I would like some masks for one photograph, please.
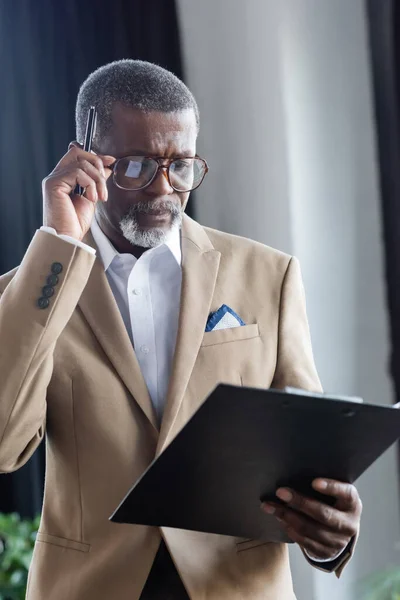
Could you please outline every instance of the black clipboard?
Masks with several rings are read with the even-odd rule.
[[[260,540],[290,542],[275,518],[260,511],[260,501],[268,498],[277,500],[274,493],[279,486],[286,485],[313,496],[330,500],[311,489],[311,481],[317,477],[326,477],[352,483],[400,437],[400,410],[389,406],[365,404],[347,398],[297,391],[264,390],[231,386],[220,384],[211,394],[158,458],[149,467],[132,488],[110,518],[114,522],[170,527]]]

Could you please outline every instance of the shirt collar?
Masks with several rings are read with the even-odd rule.
[[[91,226],[91,232],[98,249],[105,271],[107,271],[116,256],[121,256],[101,229],[95,217],[94,216]],[[165,243],[158,247],[149,250],[148,252],[156,252],[159,248],[166,247],[168,248],[174,257],[178,265],[181,266],[182,258],[180,234],[180,230],[178,228],[174,228],[170,233]]]

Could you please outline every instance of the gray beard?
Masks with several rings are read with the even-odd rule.
[[[133,245],[144,248],[153,248],[165,243],[173,231],[181,227],[183,215],[183,209],[170,200],[157,200],[149,202],[139,202],[131,206],[130,210],[121,220],[119,224],[123,236]],[[138,223],[138,213],[143,213],[147,214],[154,210],[168,210],[171,214],[171,226],[167,229],[157,227],[150,229],[141,229]]]

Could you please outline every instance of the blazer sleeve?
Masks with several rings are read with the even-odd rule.
[[[46,415],[46,391],[53,372],[53,355],[57,340],[71,317],[88,280],[95,258],[89,252],[45,231],[37,231],[15,275],[6,287],[0,282],[0,369],[0,472],[7,473],[20,468],[31,456],[44,436]]]
[[[306,311],[306,303],[299,262],[296,258],[291,257],[283,280],[281,292],[279,321],[277,363],[271,388],[281,389],[287,386],[294,387],[310,391],[321,392],[322,388],[314,362],[309,327]]]
[[[309,327],[306,310],[306,304],[304,288],[302,280],[299,261],[293,256],[289,262],[282,284],[280,307],[278,341],[278,355],[276,369],[271,387],[281,389],[287,386],[294,387],[310,391],[321,392],[322,388],[314,361]],[[355,536],[340,556],[334,561],[326,562],[314,561],[303,552],[306,559],[312,566],[327,572],[335,572],[338,578],[353,554],[358,536]]]

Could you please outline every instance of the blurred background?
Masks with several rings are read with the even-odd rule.
[[[209,161],[210,175],[191,201],[190,211],[202,224],[243,235],[296,255],[301,260],[316,362],[324,387],[330,392],[362,396],[366,402],[389,404],[400,400],[400,131],[399,125],[400,15],[396,0],[182,0],[115,0],[111,3],[100,0],[1,0],[0,5],[0,52],[1,66],[0,129],[0,273],[18,265],[36,229],[42,224],[41,182],[67,150],[68,142],[74,139],[74,104],[80,84],[94,68],[118,58],[138,58],[159,63],[185,80],[197,98],[202,118],[198,152]],[[400,581],[400,518],[398,449],[393,447],[357,482],[364,505],[361,534],[356,554],[340,580],[311,568],[296,548],[290,549],[297,600],[358,600],[358,583],[393,566]],[[33,518],[41,509],[44,469],[43,452],[41,448],[19,473],[0,477],[0,511]],[[378,593],[376,600],[395,599],[393,579],[387,579],[386,592]]]

